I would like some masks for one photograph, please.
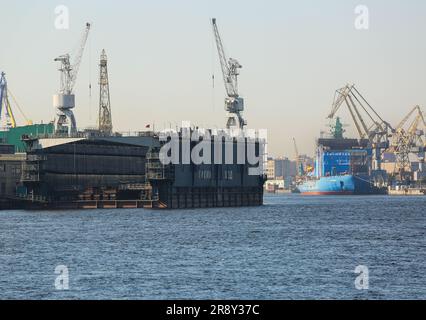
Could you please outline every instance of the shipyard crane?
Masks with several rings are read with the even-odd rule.
[[[239,70],[243,66],[235,59],[231,58],[227,58],[217,25],[215,17],[212,20],[212,24],[222,72],[224,82],[227,95],[225,99],[225,109],[228,113],[227,128],[236,128],[243,129],[247,124],[242,115],[244,108],[244,99],[238,95],[238,80]]]
[[[397,126],[394,132],[392,139],[391,150],[395,155],[396,159],[395,168],[395,173],[399,173],[401,180],[406,179],[406,174],[411,171],[410,154],[416,154],[423,165],[425,158],[424,157],[426,146],[425,132],[426,126],[425,118],[420,106],[415,106],[404,118]],[[415,116],[411,123],[409,120],[414,114]],[[409,125],[407,129],[407,124]]]
[[[300,157],[297,145],[296,140],[294,137],[293,139],[294,148],[295,152],[296,168],[296,180],[298,180],[303,174],[303,167],[300,160],[301,160]]]
[[[84,51],[91,27],[91,23],[87,23],[77,52],[72,63],[70,54],[65,54],[58,57],[53,61],[61,62],[59,70],[61,75],[60,82],[60,89],[58,94],[54,95],[54,106],[57,110],[57,117],[55,120],[55,133],[73,135],[77,130],[75,117],[72,110],[75,106],[75,102],[74,87],[76,82]]]
[[[31,126],[29,125],[33,125],[33,121],[28,118],[21,107],[16,98],[9,88],[7,90],[8,94],[12,99],[12,100],[22,116],[24,118],[26,125]]]
[[[16,122],[10,103],[8,96],[8,90],[6,77],[4,72],[3,71],[0,75],[0,121],[2,117],[2,112],[4,109],[4,116],[6,123],[6,127],[7,129],[16,127]]]
[[[2,110],[5,110],[5,115],[4,113],[5,119],[6,129],[14,128],[17,126],[17,122],[13,112],[12,105],[9,99],[10,96],[14,105],[19,111],[22,116],[26,122],[26,125],[32,125],[33,123],[26,115],[8,86],[4,71],[0,75],[0,121],[2,117]]]
[[[99,131],[104,134],[108,135],[112,134],[112,117],[111,112],[110,93],[109,86],[108,71],[107,67],[108,63],[107,56],[104,49],[101,54],[100,61],[100,74],[99,83],[100,87],[99,108]]]
[[[341,107],[344,103],[348,109],[359,135],[360,140],[368,140],[370,146],[373,152],[373,163],[372,170],[381,170],[381,153],[389,147],[389,139],[393,131],[394,131],[391,125],[380,116],[357,89],[354,85],[347,85],[344,87],[336,90],[331,112],[328,117],[329,119],[333,119]]]

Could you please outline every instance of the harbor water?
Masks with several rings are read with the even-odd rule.
[[[0,211],[0,299],[247,299],[426,299],[426,197],[389,197],[385,196],[355,197],[306,197],[298,195],[266,195],[264,207],[204,209],[167,211],[143,210],[44,211]],[[69,290],[57,290],[55,268],[61,265],[67,267],[69,278]],[[365,266],[368,270],[368,289],[360,290],[356,288],[356,266]]]

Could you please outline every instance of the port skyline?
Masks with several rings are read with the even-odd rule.
[[[159,130],[187,118],[201,127],[216,127],[225,124],[223,105],[224,92],[211,32],[210,17],[217,17],[225,34],[226,48],[230,56],[237,56],[244,66],[240,78],[240,89],[246,100],[246,117],[250,127],[269,129],[269,151],[273,154],[292,154],[292,136],[297,138],[301,153],[312,154],[316,138],[327,125],[326,116],[330,109],[334,90],[348,82],[356,83],[365,93],[373,105],[393,123],[398,122],[412,105],[424,103],[426,99],[421,89],[426,86],[426,77],[419,70],[426,69],[426,46],[416,38],[417,30],[426,29],[425,23],[421,18],[426,9],[425,3],[413,0],[402,7],[395,1],[364,1],[369,10],[370,23],[368,31],[355,29],[357,1],[329,1],[319,4],[302,1],[298,4],[280,1],[258,2],[254,1],[244,2],[244,14],[232,19],[224,8],[237,9],[242,6],[242,1],[235,1],[230,4],[224,1],[187,1],[178,6],[166,1],[155,3],[138,3],[130,0],[123,7],[110,3],[99,6],[99,2],[67,1],[62,3],[70,9],[70,26],[68,30],[55,30],[55,9],[58,5],[54,0],[36,4],[19,1],[5,5],[10,17],[19,16],[20,20],[11,22],[6,16],[5,25],[17,24],[13,29],[3,28],[0,33],[8,44],[0,54],[1,67],[6,73],[15,94],[28,115],[36,122],[53,120],[55,113],[51,106],[51,94],[57,90],[57,67],[53,61],[55,55],[63,53],[80,33],[82,25],[87,21],[93,22],[93,36],[89,41],[89,50],[82,64],[81,77],[76,86],[77,98],[76,118],[82,128],[96,125],[97,95],[97,60],[101,49],[106,48],[110,58],[111,94],[114,122],[118,131],[136,131],[154,122]],[[161,24],[156,18],[170,5],[175,9],[173,13],[166,13]],[[399,39],[404,44],[403,48],[390,49]],[[27,47],[38,46],[38,50],[28,55]],[[114,25],[109,24],[115,13],[119,17]],[[335,43],[343,34],[347,41]],[[353,127],[348,129],[348,135],[355,136]],[[216,76],[213,90],[211,74]],[[344,62],[353,55],[351,64]],[[141,39],[135,43],[126,39]],[[34,81],[38,83],[37,89],[32,85]],[[90,97],[89,82],[93,89]],[[351,123],[346,114],[345,122]]]

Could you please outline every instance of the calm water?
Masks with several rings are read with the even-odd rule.
[[[60,299],[64,298],[93,299],[179,299],[183,298],[206,299],[325,299],[329,298],[382,299],[426,299],[426,197],[412,198],[386,197],[318,197],[308,198],[295,195],[282,196],[266,196],[264,208],[250,208],[162,211],[138,210],[110,211],[44,212],[0,211],[0,298]],[[67,265],[70,276],[70,291],[56,291],[54,285],[55,277],[54,270],[57,265]],[[370,275],[368,292],[356,290],[354,268],[359,265],[368,266]]]

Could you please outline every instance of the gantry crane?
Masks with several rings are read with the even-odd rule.
[[[225,53],[224,47],[222,42],[215,18],[213,18],[212,21],[213,30],[216,42],[220,62],[227,96],[225,99],[225,109],[228,113],[227,128],[238,128],[243,129],[247,124],[242,115],[244,108],[244,99],[238,95],[238,80],[239,70],[243,67],[237,60],[232,58],[228,59]]]
[[[10,103],[8,96],[8,90],[6,77],[4,72],[3,71],[0,75],[0,121],[2,117],[2,112],[4,109],[4,115],[6,122],[6,129],[13,128],[17,127],[16,126],[16,122]]]
[[[410,154],[417,154],[420,162],[424,163],[424,157],[426,146],[425,132],[426,128],[426,124],[424,116],[420,106],[415,106],[404,118],[395,129],[392,140],[391,149],[396,156],[395,173],[399,174],[401,180],[405,180],[407,175],[411,170]],[[415,116],[411,124],[409,121],[414,114]],[[407,129],[406,124],[410,124]]]
[[[382,152],[389,148],[389,139],[394,131],[391,125],[382,118],[355,87],[354,85],[346,85],[345,87],[341,88],[336,91],[332,107],[332,110],[328,117],[329,119],[333,119],[342,105],[345,104],[347,107],[358,132],[359,136],[361,140],[367,139],[373,152],[373,161],[372,170],[381,170],[381,162]]]
[[[57,116],[55,120],[55,129],[56,133],[72,135],[77,130],[75,117],[72,110],[75,106],[75,96],[73,92],[84,51],[91,27],[91,23],[86,23],[86,27],[83,34],[77,54],[75,55],[73,63],[70,62],[71,58],[70,54],[65,54],[58,57],[54,61],[60,62],[60,66],[59,70],[61,74],[60,83],[60,89],[58,94],[54,95],[54,106],[57,110]]]

